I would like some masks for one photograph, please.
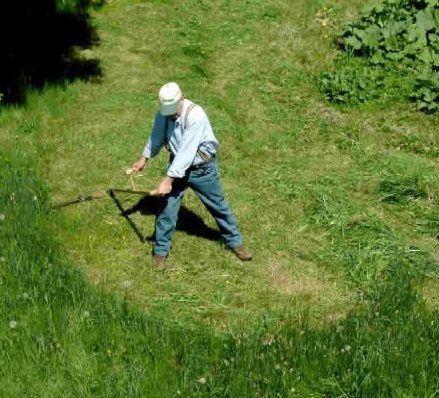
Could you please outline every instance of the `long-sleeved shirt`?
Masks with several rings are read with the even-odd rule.
[[[188,115],[186,126],[184,126],[187,110],[192,103],[189,99],[184,99],[182,113],[176,120],[170,117],[168,119],[168,126],[166,134],[167,140],[165,138],[165,117],[158,112],[155,117],[154,125],[151,133],[143,152],[145,158],[154,158],[167,141],[172,159],[167,171],[168,176],[174,178],[182,178],[190,166],[194,166],[204,162],[206,158],[210,158],[216,154],[219,144],[214,134],[208,118],[203,108],[198,105],[193,107]]]

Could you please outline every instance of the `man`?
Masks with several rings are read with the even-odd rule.
[[[248,261],[252,259],[252,255],[243,245],[242,238],[232,213],[222,191],[216,155],[219,144],[213,132],[208,118],[203,108],[184,97],[178,85],[174,82],[170,82],[161,87],[159,94],[159,109],[156,114],[153,128],[144,150],[141,158],[132,165],[134,173],[144,169],[150,158],[154,158],[164,145],[170,152],[170,160],[166,175],[154,191],[157,195],[163,195],[165,202],[156,219],[155,239],[153,244],[154,266],[156,270],[165,270],[167,258],[171,248],[171,241],[176,225],[182,198],[187,187],[192,188],[214,218],[219,228],[220,233],[226,244],[241,261]]]

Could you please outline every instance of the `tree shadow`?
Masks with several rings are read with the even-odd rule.
[[[221,238],[219,231],[206,225],[201,217],[183,205],[182,205],[179,211],[176,229],[184,232],[188,234],[204,238],[213,241],[219,241]],[[164,199],[160,197],[146,196],[140,200],[135,205],[128,209],[121,211],[122,216],[126,218],[130,215],[138,212],[143,215],[152,215],[156,217],[158,213],[164,204]],[[154,231],[150,236],[145,238],[145,240],[154,240]]]
[[[57,84],[64,85],[74,80],[79,79],[87,81],[93,79],[97,81],[103,76],[99,60],[95,59],[90,49],[99,44],[99,37],[91,23],[90,10],[102,6],[105,0],[72,0],[68,2],[57,0],[14,0],[5,2],[0,7],[0,36],[2,40],[2,47],[0,51],[0,89],[1,103],[8,104],[20,105],[26,102],[26,92],[30,89],[42,90],[46,84]]]

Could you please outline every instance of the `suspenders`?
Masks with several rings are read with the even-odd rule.
[[[169,152],[170,150],[167,134],[169,122],[169,116],[166,116],[165,119],[164,133],[165,139],[165,147]],[[187,125],[188,118],[190,111],[197,105],[194,103],[192,103],[188,108],[185,115],[183,128],[186,129]]]
[[[197,104],[193,103],[188,107],[185,117],[184,125],[184,129],[186,129],[187,126],[188,116],[190,112],[196,105]]]

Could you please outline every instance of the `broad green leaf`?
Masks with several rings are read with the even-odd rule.
[[[431,54],[432,62],[435,67],[439,67],[439,54],[435,52],[431,52]]]
[[[413,58],[414,57],[423,50],[423,48],[415,44],[417,43],[412,43],[407,45],[406,45],[402,51],[400,52],[403,54],[407,57],[409,58]]]
[[[403,21],[401,21],[389,20],[387,24],[383,27],[381,32],[384,38],[386,39],[390,37],[396,36],[401,33],[407,30],[407,23]]]
[[[407,31],[406,36],[406,41],[415,45],[421,48],[425,47],[427,45],[427,41],[425,32],[423,29],[416,25],[410,25]]]
[[[365,34],[363,38],[364,44],[366,46],[370,48],[378,48],[380,43],[381,37],[381,32],[379,28],[375,25],[371,25],[365,30]]]
[[[362,41],[363,41],[366,35],[366,33],[364,29],[354,28],[353,30],[353,34]]]
[[[380,13],[383,11],[383,5],[380,3],[376,2],[376,3],[369,4],[364,6],[360,11],[362,15],[369,15],[373,12]]]
[[[436,32],[434,33],[429,33],[427,37],[428,37],[428,42],[429,40],[430,45],[433,44],[439,43],[439,38]]]
[[[429,103],[434,101],[436,96],[430,91],[424,96],[424,101],[428,102]]]
[[[436,25],[435,20],[432,13],[426,10],[420,10],[416,15],[416,25],[426,31],[432,30],[435,29]]]
[[[345,42],[347,46],[348,46],[356,50],[358,50],[362,48],[362,42],[359,40],[354,36],[349,36],[351,37],[346,38]]]
[[[383,56],[383,52],[381,51],[376,51],[371,58],[371,63],[374,64],[384,64],[385,60],[385,59]]]
[[[390,51],[397,51],[401,50],[401,46],[400,46],[396,37],[394,36],[390,37],[385,40],[385,48]]]
[[[436,31],[439,31],[439,9],[435,9],[433,13],[433,17],[435,22]],[[439,3],[439,0],[438,1]]]
[[[431,7],[435,7],[439,6],[439,0],[426,0],[426,3]]]
[[[432,62],[432,59],[431,54],[428,48],[424,48],[417,54],[416,58],[424,63],[428,64]]]
[[[386,58],[397,61],[402,59],[406,56],[405,55],[404,53],[399,51],[400,52],[389,52],[386,54]]]
[[[418,69],[418,81],[426,81],[430,79],[431,75],[431,69],[429,65],[428,64],[424,64],[419,68]]]

